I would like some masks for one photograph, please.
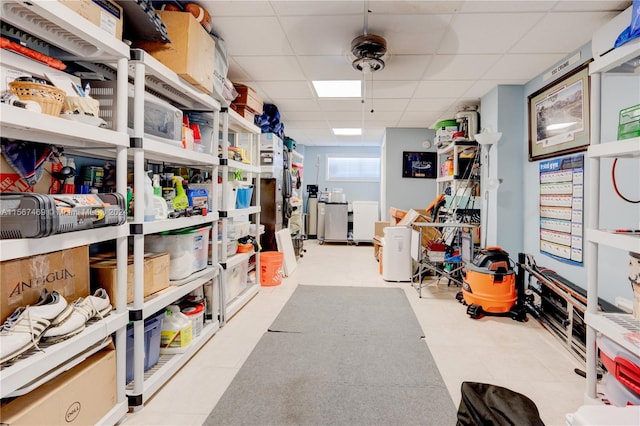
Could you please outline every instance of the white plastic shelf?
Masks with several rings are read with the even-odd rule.
[[[625,334],[634,333],[640,336],[640,320],[634,319],[632,315],[628,314],[599,313],[595,314],[587,312],[585,316],[585,320],[587,324],[637,356],[640,357],[640,343],[633,343],[625,338]]]
[[[18,239],[10,239],[0,240],[0,260],[3,261],[14,259],[77,247],[90,244],[112,240],[128,235],[128,224],[105,227],[58,234],[42,238]]]
[[[3,103],[0,107],[0,129],[3,137],[50,144],[62,145],[66,147],[85,148],[97,148],[102,147],[106,148],[125,147],[129,147],[129,136],[123,132],[119,132],[61,118],[8,105]]]
[[[64,364],[95,344],[107,338],[118,329],[125,327],[128,321],[128,312],[120,313],[112,312],[108,317],[88,325],[83,332],[67,340],[48,346],[43,350],[16,360],[14,364],[0,370],[0,397],[4,398],[29,383],[36,380],[41,376],[49,373],[59,367],[66,371]]]
[[[587,239],[592,242],[627,251],[640,252],[640,235],[610,232],[609,231],[599,230],[587,229]]]
[[[260,285],[257,283],[250,285],[239,295],[235,298],[227,302],[225,308],[225,320],[227,321],[231,318],[243,307],[258,293],[260,289]]]
[[[250,257],[254,255],[255,254],[254,250],[249,252],[243,253],[237,253],[233,255],[228,257],[225,262],[223,262],[226,266],[227,270],[228,269],[242,263],[242,261],[250,259]]]
[[[616,73],[629,75],[630,74],[640,74],[640,67],[637,62],[632,61],[640,56],[640,39],[635,39],[624,44],[616,48],[609,52],[601,58],[596,58],[589,66],[589,74],[600,73]]]
[[[144,302],[142,315],[144,320],[145,319],[165,308],[172,303],[196,289],[208,281],[216,277],[218,268],[208,267],[191,275],[186,279],[178,281],[170,281],[171,285],[167,288],[159,292],[149,296]]]
[[[145,373],[145,378],[143,387],[142,402],[144,403],[150,399],[171,377],[197,353],[219,329],[220,325],[217,320],[205,324],[200,334],[197,338],[193,339],[189,346],[185,348],[185,352],[180,354],[166,355],[160,355],[157,365],[153,367]],[[130,383],[127,389],[127,393],[131,394],[132,388]]]
[[[199,215],[188,217],[171,219],[167,219],[144,222],[143,228],[143,232],[145,235],[180,229],[190,227],[210,224],[219,219],[218,212],[212,212],[205,216]]]
[[[262,210],[260,206],[253,206],[248,208],[242,209],[231,209],[227,211],[227,218],[231,218],[244,215],[248,215],[258,213]]]
[[[143,148],[146,161],[147,160],[173,165],[184,166],[197,166],[212,167],[219,164],[219,157],[208,154],[192,151],[155,139],[151,137],[145,136],[143,142]]]
[[[588,156],[591,158],[604,158],[608,157],[611,158],[615,157],[626,158],[636,158],[640,157],[640,137],[633,138],[602,143],[590,146],[588,150]]]
[[[229,131],[236,133],[247,133],[260,134],[262,130],[252,122],[239,115],[237,112],[230,108],[229,108],[228,112],[229,116]]]
[[[59,58],[65,60],[86,60],[105,61],[129,57],[129,47],[124,43],[58,1],[28,0],[4,0],[0,3],[2,20],[47,42],[69,53],[69,57]]]
[[[138,62],[145,64],[145,84],[147,88],[157,92],[169,99],[175,104],[179,105],[183,109],[214,110],[220,110],[220,103],[210,95],[199,90],[189,83],[181,78],[172,70],[167,67],[145,51],[140,49],[131,49],[131,59],[129,67],[129,73],[132,78],[134,77],[134,64]]]
[[[233,160],[228,160],[228,167],[231,169],[239,170],[247,172],[256,173],[260,173],[261,171],[261,167]]]

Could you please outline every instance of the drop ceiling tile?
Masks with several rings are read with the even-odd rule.
[[[438,54],[497,54],[505,52],[531,28],[544,14],[531,13],[523,14],[514,14],[496,13],[494,14],[460,14],[455,16],[452,21],[451,29],[447,34],[438,50]],[[506,38],[505,34],[510,34]]]
[[[444,110],[457,101],[458,97],[454,98],[442,98],[420,99],[412,99],[409,103],[406,110],[408,112],[431,112]]]
[[[325,117],[320,112],[298,111],[286,111],[281,110],[278,104],[278,108],[283,122],[287,122],[291,120],[296,121],[308,121],[319,120]]]
[[[281,17],[280,21],[287,36],[288,41],[297,55],[346,55],[350,50],[350,42],[362,32],[362,18],[358,16],[345,16]]]
[[[321,114],[329,121],[331,122],[334,120],[357,121],[361,121],[363,116],[361,107],[357,107],[350,111],[326,111]]]
[[[425,111],[421,112],[405,112],[401,118],[398,123],[399,126],[405,126],[407,122],[422,123],[420,127],[428,127],[434,121],[433,119],[434,115],[438,117],[439,112],[432,112]]]
[[[387,49],[393,55],[407,54],[411,55],[430,54],[435,53],[439,43],[449,29],[452,15],[445,14],[441,15],[374,15],[369,17],[369,34],[375,34],[384,37],[387,42]]]
[[[267,81],[259,83],[266,95],[274,99],[314,99],[314,94],[308,82],[304,81],[296,81],[292,82],[280,81]]]
[[[327,112],[330,111],[352,111],[361,109],[361,99],[328,100],[318,99],[318,103],[320,110]]]
[[[520,82],[522,85],[551,67],[547,64],[552,64],[563,59],[565,55],[561,54],[535,54],[531,55],[519,54],[510,54],[503,57],[490,69],[484,74],[483,79],[503,80],[507,79],[513,82]]]
[[[299,66],[295,56],[234,56],[234,60],[241,68],[247,72],[254,81],[278,81],[283,80],[288,81],[305,80],[305,76]]]
[[[458,97],[465,93],[470,88],[474,81],[454,80],[456,81],[434,81],[430,80],[428,81],[420,81],[415,92],[414,98],[447,98]]]
[[[285,124],[285,133],[290,129],[317,129],[328,128],[327,122],[320,120],[305,120],[307,121],[299,120],[287,120],[282,122],[286,123]]]
[[[529,0],[507,1],[498,1],[492,0],[488,1],[484,0],[475,0],[473,1],[465,1],[460,8],[460,13],[479,13],[483,14],[488,13],[529,12],[545,12],[551,9],[558,1]]]
[[[397,111],[401,112],[405,110],[409,102],[409,98],[401,99],[382,99],[377,97],[373,99],[373,106],[375,111],[386,112],[392,112]],[[366,105],[371,106],[372,99],[370,98],[366,100]]]
[[[229,55],[245,56],[254,55],[262,56],[267,55],[291,55],[293,52],[284,33],[276,17],[246,17],[238,18],[224,17],[214,18],[217,31],[221,37],[225,40]]]
[[[373,84],[373,90],[368,85],[367,90],[366,98],[389,98],[393,99],[400,98],[410,98],[413,94],[417,85],[417,81],[379,81],[375,80]]]
[[[214,29],[216,29],[218,19],[225,17],[263,16],[274,16],[274,11],[269,2],[263,1],[231,1],[209,0],[200,0],[199,3],[204,4],[212,17]]]
[[[229,61],[229,67],[227,75],[227,78],[232,81],[238,81],[236,82],[250,80],[251,78],[248,72],[241,68],[239,64],[235,60],[233,57],[228,57]]]
[[[463,97],[470,98],[481,98],[488,93],[497,86],[501,84],[514,85],[518,85],[522,84],[520,80],[508,80],[480,80],[475,82],[463,95]]]
[[[372,114],[369,109],[365,110],[365,122],[370,122],[372,121],[376,123],[391,122],[397,122],[401,118],[403,111],[396,111],[392,112],[388,111],[380,111],[376,108]]]
[[[441,1],[429,1],[419,0],[417,1],[374,1],[369,3],[368,9],[371,10],[373,15],[380,14],[380,15],[399,14],[413,15],[422,14],[447,14],[454,13],[459,10],[464,1],[455,1],[451,0]]]
[[[594,32],[615,16],[618,12],[593,12],[575,13],[569,12],[567,13],[553,13],[546,16],[510,49],[510,53],[560,53],[567,54],[590,41]],[[573,21],[580,25],[570,25]]]
[[[297,57],[301,68],[305,76],[310,80],[361,80],[361,73],[352,68],[350,60],[344,55],[306,55]]]
[[[320,107],[316,100],[304,99],[281,99],[277,104],[278,108],[281,113],[285,113],[291,111],[318,112],[320,111]]]
[[[420,80],[431,59],[431,55],[391,55],[385,60],[386,64],[384,69],[372,74],[374,80]],[[367,79],[371,79],[371,75],[367,75]]]
[[[362,2],[350,1],[287,1],[272,1],[270,2],[279,16],[306,16],[329,15],[336,15],[340,16],[347,15],[358,15],[362,17],[364,8]]]
[[[631,0],[624,1],[614,0],[595,1],[589,0],[584,1],[578,0],[574,0],[572,1],[558,1],[556,5],[553,8],[554,11],[616,11],[621,12],[632,4]]]
[[[424,75],[423,79],[428,80],[475,80],[479,78],[495,63],[501,58],[501,55],[436,55],[432,61]]]

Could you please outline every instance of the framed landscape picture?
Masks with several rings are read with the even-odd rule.
[[[590,88],[588,70],[588,64],[586,63],[571,72],[536,92],[528,97],[529,133],[529,161],[534,161],[586,150],[590,142],[589,132],[590,120]]]

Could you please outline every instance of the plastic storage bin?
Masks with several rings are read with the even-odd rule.
[[[248,208],[250,205],[253,192],[253,186],[244,186],[236,188],[236,208],[241,209]]]
[[[284,273],[283,268],[284,254],[281,252],[272,251],[268,252],[260,252],[260,280],[261,286],[276,286],[281,284]]]
[[[170,256],[169,280],[180,280],[186,278],[193,273],[203,269],[207,266],[208,262],[209,240],[211,225],[194,228],[188,228],[176,231],[169,231],[159,234],[149,235],[145,237],[145,251],[156,252],[168,252]]]
[[[248,259],[247,259],[232,267],[227,270],[227,277],[226,300],[227,303],[238,296],[246,289],[247,285],[248,263]]]
[[[636,356],[604,335],[600,334],[597,337],[597,345],[600,350],[600,358],[606,370],[625,387],[640,399],[640,358]]]
[[[145,353],[144,362],[144,371],[148,370],[158,363],[160,352],[160,340],[164,311],[161,311],[145,321],[144,326],[145,337],[144,342],[144,349]],[[134,370],[133,354],[134,350],[134,345],[133,326],[127,327],[126,362],[126,382],[133,380]]]
[[[204,304],[200,303],[201,304],[196,304],[182,308],[181,311],[184,314],[192,321],[192,328],[193,338],[197,337],[201,334],[204,324],[204,320],[205,308]]]

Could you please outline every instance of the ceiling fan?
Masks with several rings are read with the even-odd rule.
[[[386,40],[380,36],[372,34],[366,34],[366,30],[364,34],[353,39],[351,43],[351,52],[355,58],[352,63],[352,67],[358,71],[363,72],[373,72],[382,70],[385,66],[385,62],[382,58],[387,52]]]

